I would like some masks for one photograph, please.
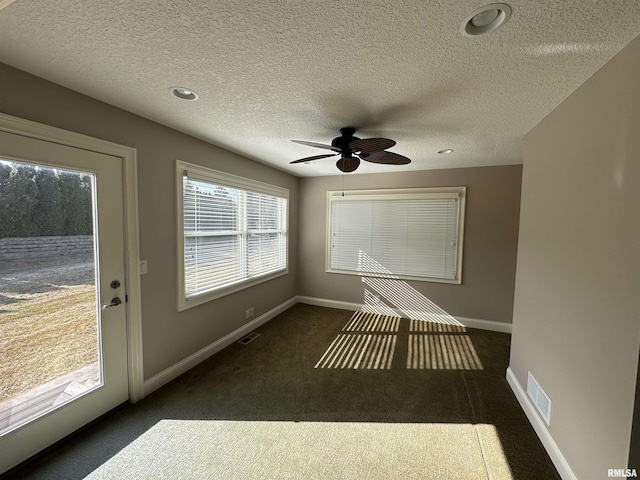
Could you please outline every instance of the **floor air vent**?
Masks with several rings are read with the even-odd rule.
[[[530,372],[528,372],[527,393],[547,425],[548,426],[550,425],[551,403],[551,399],[542,388]]]
[[[252,332],[241,339],[236,343],[244,344],[246,345],[252,341],[260,335],[260,333],[254,332]]]

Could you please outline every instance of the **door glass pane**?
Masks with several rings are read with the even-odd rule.
[[[95,221],[95,177],[90,174],[0,160],[0,435],[102,385],[97,300],[94,229]]]

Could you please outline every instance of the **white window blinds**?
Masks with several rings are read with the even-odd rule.
[[[208,175],[193,167],[182,170],[182,212],[184,295],[185,299],[287,269],[287,204],[286,191],[262,184],[219,173]],[[265,190],[271,193],[281,193],[281,196],[248,189],[253,186],[255,190]]]
[[[429,280],[441,280],[460,283],[460,270],[462,231],[461,203],[465,189],[432,192],[424,190],[406,190],[359,192],[329,192],[330,222],[328,253],[328,270],[336,272],[391,275],[403,278]]]

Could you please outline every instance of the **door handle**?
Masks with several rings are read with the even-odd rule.
[[[118,297],[114,297],[111,301],[111,303],[106,305],[103,305],[102,308],[105,309],[117,306],[123,303],[121,299]]]

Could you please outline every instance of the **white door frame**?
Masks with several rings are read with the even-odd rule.
[[[137,156],[136,149],[54,127],[0,113],[0,130],[28,137],[118,157],[123,158],[123,170],[125,238],[125,274],[128,300],[126,303],[129,398],[132,404],[144,398],[143,353],[140,275],[137,178]]]

